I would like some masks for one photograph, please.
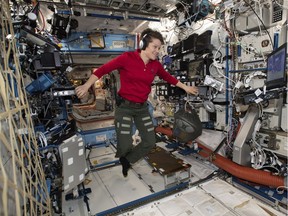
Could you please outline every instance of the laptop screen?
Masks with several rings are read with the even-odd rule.
[[[287,49],[287,45],[286,43],[281,46],[268,55],[267,62],[267,79],[265,84],[268,89],[275,88],[277,88],[285,86],[286,82],[286,63]]]

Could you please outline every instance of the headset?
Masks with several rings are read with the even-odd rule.
[[[139,47],[141,50],[145,50],[148,44],[147,38],[145,38],[149,35],[148,34],[144,34],[144,35],[140,41],[139,43]]]

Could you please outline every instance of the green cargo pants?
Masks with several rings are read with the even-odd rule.
[[[130,163],[134,163],[143,157],[155,146],[156,140],[155,135],[154,126],[152,122],[152,119],[148,110],[148,104],[146,103],[136,108],[129,105],[129,104],[122,103],[116,108],[115,113],[115,124],[117,139],[117,150],[116,157],[125,157]],[[139,131],[139,134],[141,138],[141,142],[133,148],[132,139],[133,125],[134,123],[136,127]]]

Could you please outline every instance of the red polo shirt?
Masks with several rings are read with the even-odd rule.
[[[122,97],[128,100],[141,103],[146,101],[151,90],[151,85],[153,81],[155,76],[159,76],[160,78],[173,85],[177,84],[178,80],[166,71],[158,60],[151,60],[145,65],[143,61],[140,56],[140,49],[132,52],[126,52],[120,55],[102,66],[94,71],[93,74],[100,78],[104,75],[109,73],[114,70],[118,69],[120,76],[120,88],[118,94]]]

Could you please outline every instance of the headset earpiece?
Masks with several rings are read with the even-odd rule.
[[[145,37],[147,37],[147,34],[145,34],[142,38],[139,43],[139,47],[141,50],[145,50],[147,46],[147,43]]]

